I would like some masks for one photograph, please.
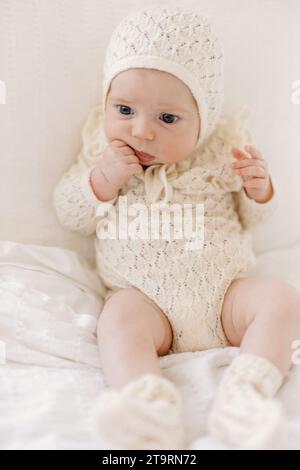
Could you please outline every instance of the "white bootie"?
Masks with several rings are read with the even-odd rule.
[[[212,436],[222,441],[232,448],[243,449],[285,449],[287,445],[287,435],[286,422],[280,402],[272,398],[280,387],[283,381],[283,376],[277,367],[265,358],[251,354],[241,353],[230,365],[222,378],[208,421],[208,429]]]
[[[92,410],[92,426],[96,437],[101,440],[106,449],[182,449],[183,441],[182,402],[181,395],[175,386],[167,379],[156,374],[145,374],[138,379],[131,382],[121,389],[111,389],[102,393]]]

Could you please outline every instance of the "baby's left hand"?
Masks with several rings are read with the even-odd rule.
[[[251,157],[247,157],[246,154],[237,148],[232,148],[232,153],[235,158],[237,158],[237,161],[232,163],[231,165],[236,174],[240,175],[242,177],[243,185],[248,196],[258,202],[266,202],[270,200],[273,194],[273,191],[267,163],[263,158],[260,152],[252,146],[244,146],[245,150]]]

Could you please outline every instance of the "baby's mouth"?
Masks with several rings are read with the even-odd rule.
[[[142,163],[148,163],[152,162],[155,158],[155,157],[151,155],[144,152],[142,152],[135,150],[135,152],[137,156]]]

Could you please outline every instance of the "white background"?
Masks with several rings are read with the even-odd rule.
[[[0,79],[6,83],[6,104],[0,105],[0,156],[1,162],[0,185],[0,238],[28,243],[59,246],[77,250],[92,262],[93,258],[92,237],[86,238],[62,228],[58,223],[52,204],[52,192],[56,183],[75,160],[80,150],[82,128],[91,107],[100,101],[103,57],[110,34],[121,18],[136,6],[150,5],[147,1],[111,0],[58,0],[31,2],[19,0],[0,0]],[[226,62],[225,111],[233,111],[244,104],[253,110],[251,124],[257,146],[262,152],[279,184],[279,210],[272,219],[255,230],[255,246],[258,252],[291,245],[300,240],[299,204],[300,196],[300,147],[299,140],[300,104],[292,104],[292,85],[295,80],[300,80],[300,2],[296,0],[213,0],[192,1],[184,0],[176,3],[186,5],[196,5],[210,18],[223,43]],[[153,4],[169,3],[153,0]]]

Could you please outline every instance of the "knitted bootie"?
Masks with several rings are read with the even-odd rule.
[[[287,444],[286,435],[286,424],[280,402],[270,397],[275,395],[283,381],[283,376],[279,369],[268,360],[259,356],[243,353],[236,357],[226,371],[222,379],[214,401],[212,410],[208,420],[208,429],[211,434],[233,448],[246,449],[285,449]]]
[[[182,399],[179,392],[173,384],[167,379],[155,374],[145,374],[138,379],[128,384],[120,390],[110,390],[103,392],[92,410],[92,424],[95,434],[108,449],[179,449],[183,446]]]

